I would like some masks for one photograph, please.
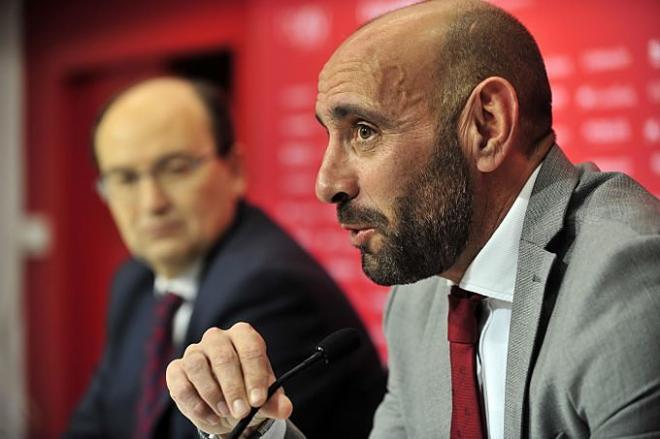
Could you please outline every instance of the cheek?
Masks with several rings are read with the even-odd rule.
[[[110,211],[118,231],[127,247],[131,250],[135,250],[139,245],[139,238],[140,234],[138,228],[137,221],[133,213],[130,208],[121,206],[110,206]]]
[[[360,176],[359,182],[361,195],[361,203],[365,203],[378,209],[390,217],[397,198],[401,196],[406,183],[409,179],[408,174],[401,171],[407,167],[400,166],[398,161],[390,159],[374,163],[368,170],[363,166],[364,171]],[[407,168],[409,172],[412,168]]]
[[[216,185],[209,185],[199,191],[196,197],[185,207],[188,226],[194,234],[201,235],[206,240],[215,238],[219,231],[226,227],[226,225],[233,213],[234,199],[228,192],[226,187],[220,188]]]
[[[422,171],[427,167],[429,162],[432,158],[432,153],[435,147],[431,136],[425,135],[419,135],[417,136],[409,136],[400,138],[387,160],[382,163],[378,170],[396,192],[400,193],[419,179]]]

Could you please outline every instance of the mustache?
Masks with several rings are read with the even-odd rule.
[[[381,212],[375,209],[357,206],[347,201],[337,204],[337,218],[340,223],[349,224],[363,224],[384,230],[389,226],[389,219]]]

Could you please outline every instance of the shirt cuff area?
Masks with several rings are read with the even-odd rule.
[[[286,421],[282,420],[275,420],[266,431],[261,434],[257,432],[253,432],[249,437],[254,437],[255,435],[261,439],[284,439],[286,432]],[[222,439],[223,436],[214,434],[210,434],[198,429],[198,435],[200,439]],[[243,434],[241,437],[245,436]]]
[[[284,439],[286,432],[286,421],[282,420],[276,420],[266,432],[262,435],[261,439]]]

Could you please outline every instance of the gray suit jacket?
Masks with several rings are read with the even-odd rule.
[[[660,437],[660,221],[660,202],[625,175],[600,173],[592,166],[573,167],[556,145],[548,154],[536,181],[525,218],[521,240],[507,357],[505,408],[505,438]],[[450,376],[448,346],[446,341],[447,289],[445,280],[435,277],[406,286],[395,287],[391,293],[385,316],[385,330],[388,342],[390,373],[387,395],[376,414],[372,439],[431,438],[449,437],[451,413]]]
[[[507,357],[505,408],[505,438],[513,438],[660,437],[660,237],[660,202],[625,175],[599,172],[591,165],[574,167],[556,145],[548,154],[537,178],[528,206],[521,238]],[[395,287],[391,292],[385,315],[385,330],[388,341],[390,370],[387,393],[376,413],[371,439],[424,439],[449,437],[451,413],[450,373],[446,328],[448,290],[444,280],[434,276],[411,285]],[[289,431],[286,439],[301,437]]]

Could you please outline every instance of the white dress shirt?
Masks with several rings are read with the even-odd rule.
[[[459,285],[462,289],[485,296],[480,326],[481,330],[477,355],[477,373],[482,390],[489,439],[500,439],[504,437],[504,407],[507,352],[511,313],[518,263],[519,243],[521,237],[523,224],[530,196],[540,168],[540,164],[530,176],[506,215],[491,237],[477,255],[466,271]],[[276,421],[262,439],[283,439],[285,434],[284,421]],[[446,281],[452,286],[452,281]]]
[[[191,267],[178,276],[173,278],[167,278],[157,275],[154,282],[154,291],[156,296],[161,296],[171,292],[181,297],[183,301],[176,313],[173,320],[172,336],[174,345],[179,347],[184,340],[190,320],[193,309],[194,303],[198,293],[199,281],[199,275],[201,271],[201,261],[197,261],[191,265]]]

